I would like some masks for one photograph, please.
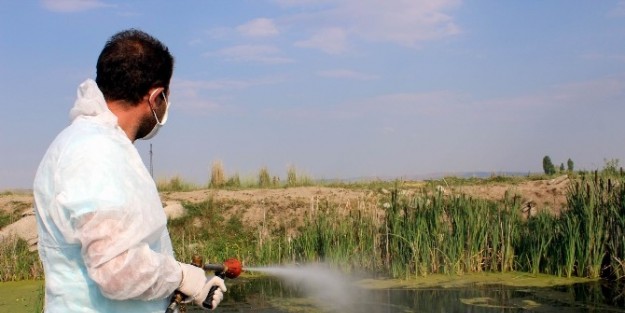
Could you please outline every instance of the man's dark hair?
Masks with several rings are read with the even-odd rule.
[[[141,99],[152,87],[164,87],[166,92],[169,88],[170,81],[173,71],[174,60],[167,47],[157,39],[142,31],[134,29],[129,29],[113,35],[105,45],[98,59],[96,68],[97,70],[96,83],[107,101],[123,100],[133,104],[139,103]]]

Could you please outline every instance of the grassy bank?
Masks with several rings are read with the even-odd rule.
[[[207,262],[219,262],[229,257],[236,257],[249,265],[326,261],[349,271],[363,271],[396,278],[406,278],[436,274],[455,274],[520,271],[535,274],[547,274],[565,277],[597,278],[601,276],[616,279],[625,277],[625,180],[619,172],[606,175],[588,173],[572,179],[567,196],[568,209],[558,216],[540,212],[534,215],[524,211],[522,199],[510,194],[497,201],[483,200],[460,194],[446,194],[436,188],[437,183],[415,184],[377,181],[351,185],[375,193],[376,197],[362,199],[348,207],[322,199],[314,199],[304,205],[308,208],[291,215],[282,213],[277,221],[271,218],[275,211],[262,207],[265,219],[254,225],[246,224],[240,211],[230,210],[233,206],[242,204],[227,200],[216,201],[211,199],[198,203],[183,203],[188,212],[184,217],[169,221],[169,228],[177,258],[190,261],[192,254],[204,255]],[[28,252],[25,242],[14,240],[1,243],[0,280],[40,279],[42,275],[36,253]],[[174,181],[172,190],[191,188],[180,181]],[[460,180],[448,180],[450,184],[463,184]]]

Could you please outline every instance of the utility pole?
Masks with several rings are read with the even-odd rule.
[[[151,178],[155,177],[153,175],[153,166],[152,157],[153,159],[152,143],[150,143],[150,149],[149,153],[150,159],[150,175],[153,177]]]

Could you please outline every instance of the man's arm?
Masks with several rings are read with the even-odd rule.
[[[134,242],[128,226],[129,220],[115,218],[113,214],[109,213],[89,213],[82,217],[76,228],[78,238],[82,245],[82,253],[89,275],[98,285],[105,296],[115,300],[134,299],[148,300],[167,297],[179,286],[182,278],[182,271],[177,261],[171,256],[154,251],[144,242]]]

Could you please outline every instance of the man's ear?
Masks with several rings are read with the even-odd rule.
[[[164,87],[155,87],[157,88],[152,88],[149,93],[149,97],[148,100],[150,104],[156,104],[157,102],[157,98],[159,98],[161,94],[164,90]]]

